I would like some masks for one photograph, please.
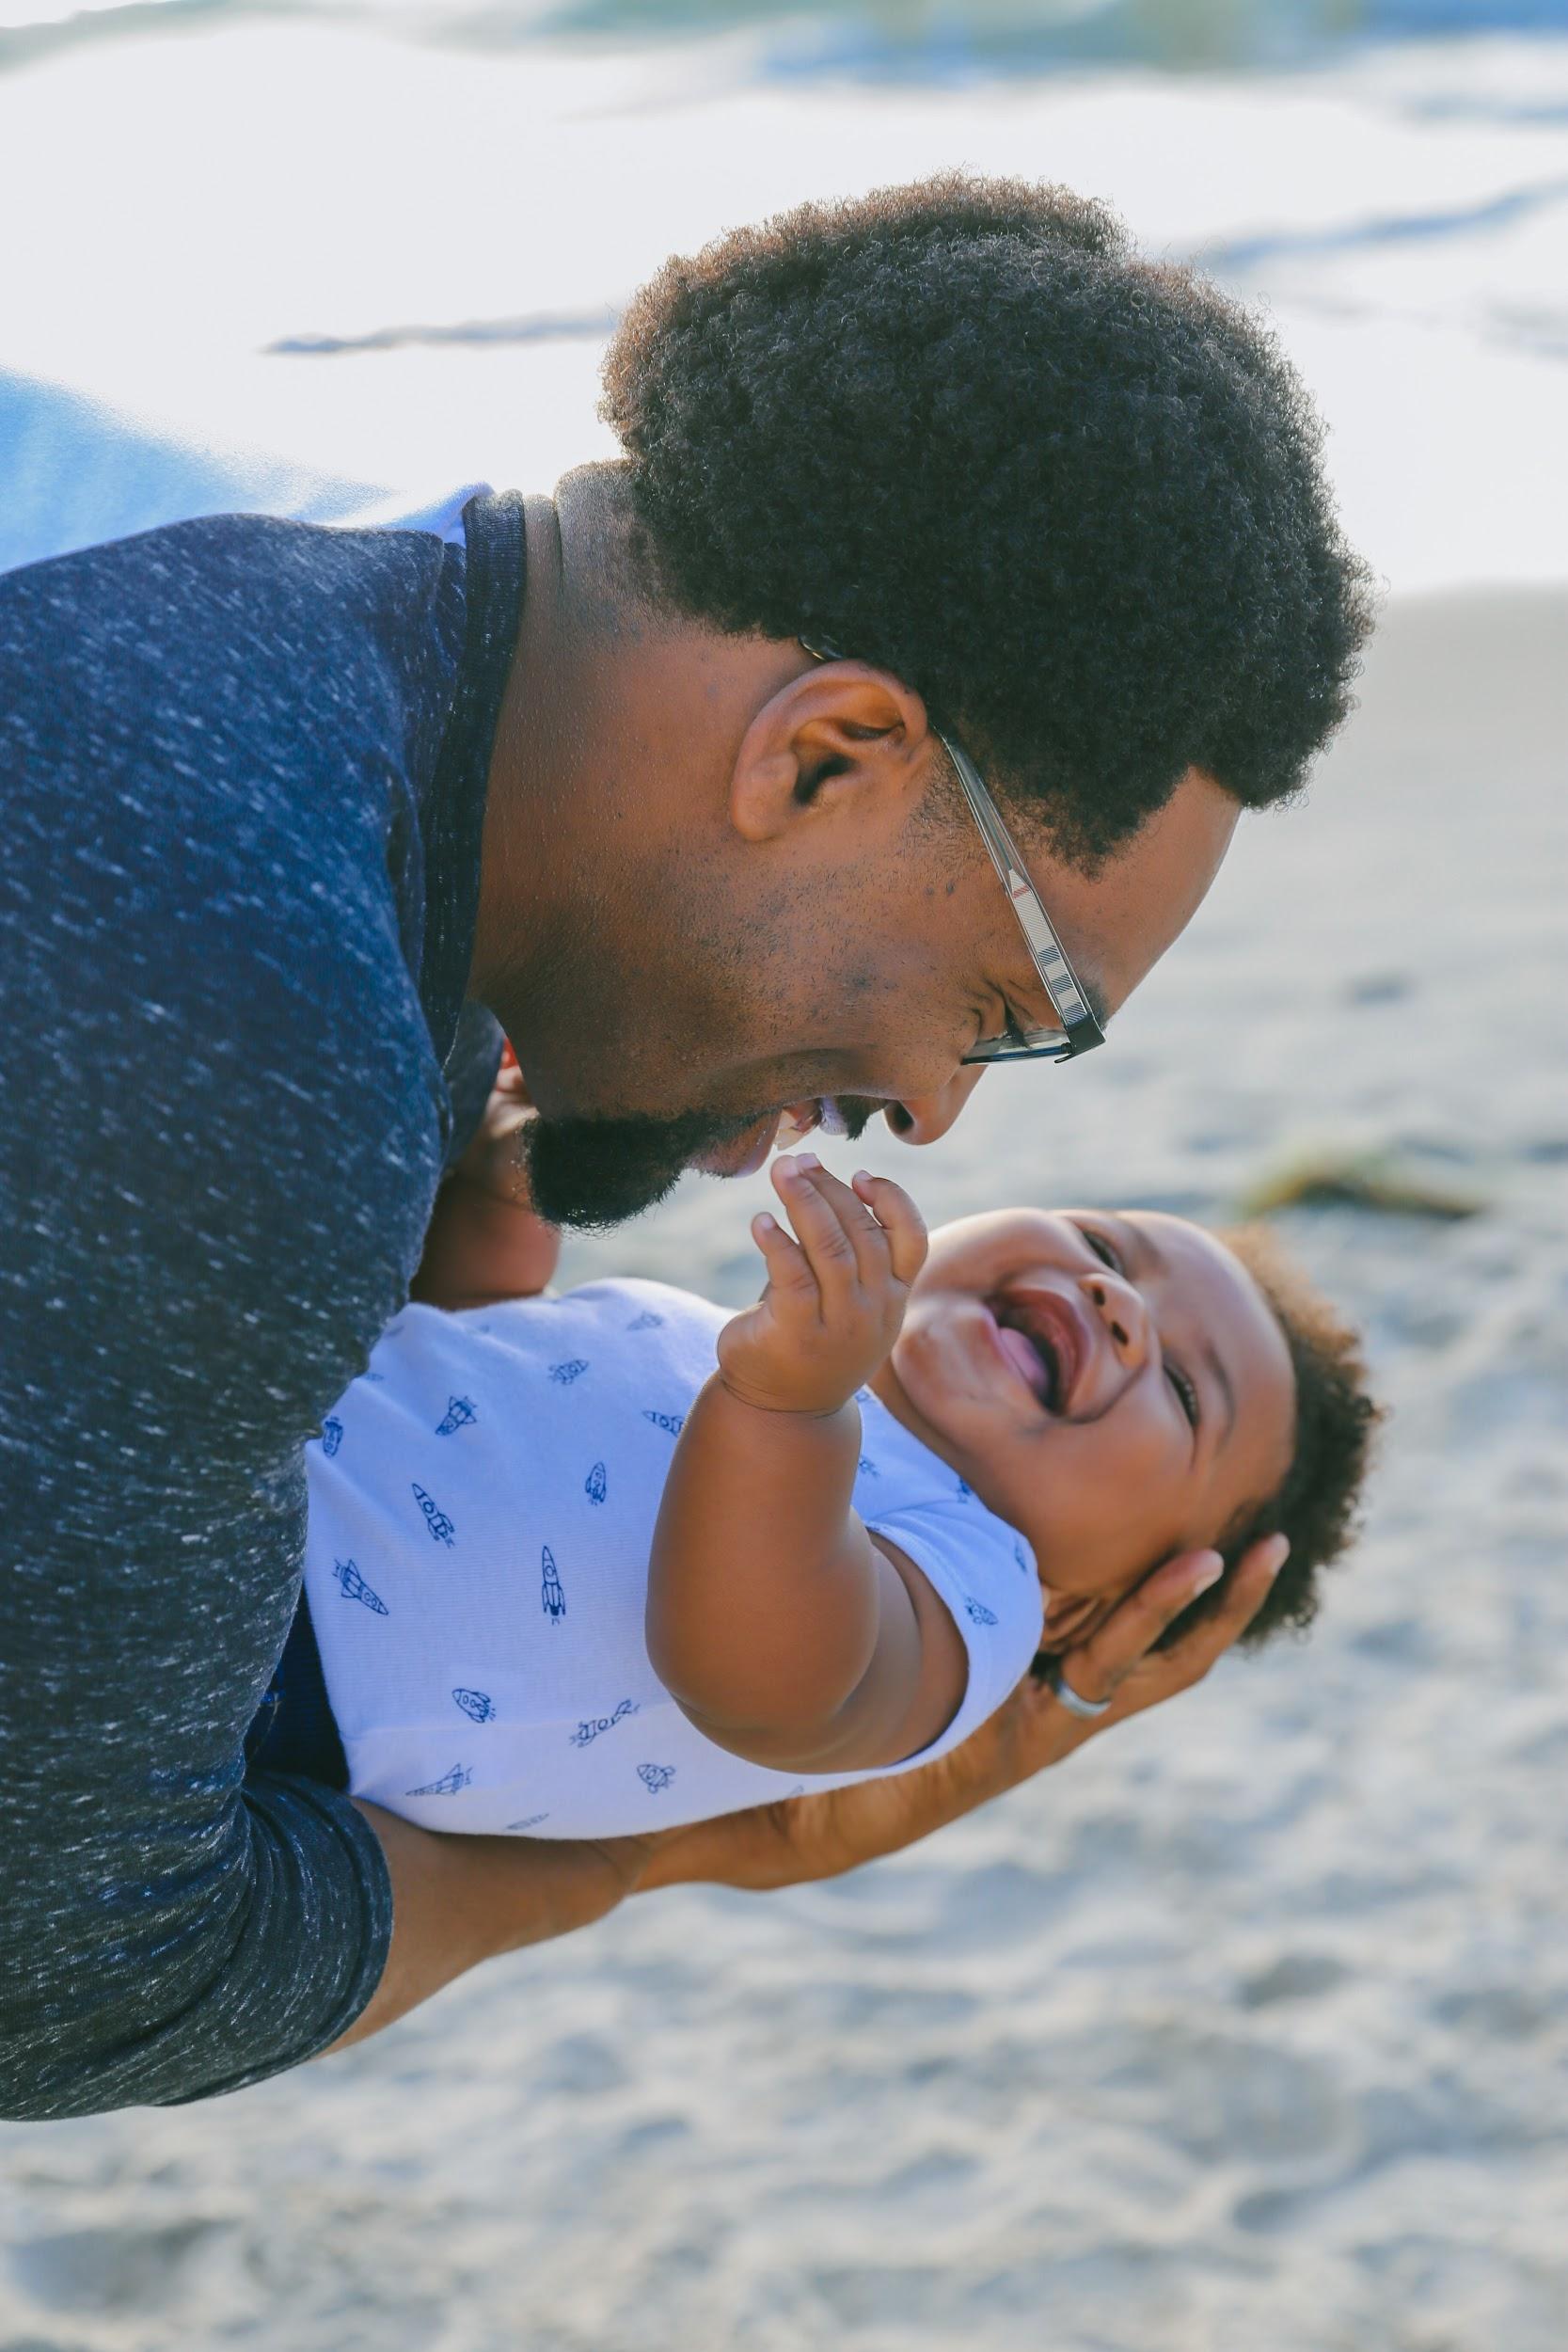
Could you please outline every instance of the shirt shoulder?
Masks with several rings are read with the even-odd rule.
[[[0,662],[7,678],[8,757],[18,760],[55,703],[57,723],[44,737],[56,755],[120,754],[192,732],[207,751],[245,743],[253,769],[284,774],[303,748],[372,738],[389,711],[385,691],[364,692],[378,675],[403,687],[401,701],[451,690],[461,648],[463,554],[424,531],[343,531],[253,515],[225,515],[180,522],[0,574]]]
[[[863,1454],[855,1488],[855,1506],[867,1527],[895,1544],[921,1569],[953,1617],[969,1655],[969,1685],[958,1715],[931,1755],[945,1751],[977,1725],[1014,1688],[1037,1652],[1044,1601],[1033,1551],[1022,1534],[985,1504],[967,1481],[899,1424],[873,1396],[863,1401]]]
[[[198,517],[219,515],[268,516],[347,529],[415,529],[456,544],[463,538],[463,510],[489,484],[434,482],[394,488],[330,473],[261,447],[221,437],[202,426],[142,411],[73,386],[0,367],[0,573]]]

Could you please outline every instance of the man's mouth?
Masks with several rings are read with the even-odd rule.
[[[696,1155],[689,1165],[700,1172],[727,1179],[748,1176],[762,1168],[774,1145],[780,1122],[779,1113],[769,1113],[730,1140]]]
[[[702,1172],[728,1179],[752,1175],[763,1167],[783,1132],[787,1142],[799,1142],[818,1129],[827,1136],[844,1136],[848,1127],[832,1098],[819,1096],[792,1104],[782,1112],[772,1112],[753,1122],[737,1136],[699,1155],[691,1165]]]
[[[818,1130],[826,1136],[842,1137],[849,1133],[849,1125],[834,1098],[822,1095],[791,1104],[783,1115],[783,1125],[791,1142],[800,1141]]]
[[[996,1327],[997,1345],[1006,1361],[1050,1413],[1065,1416],[1070,1413],[1083,1371],[1090,1360],[1091,1343],[1082,1317],[1070,1302],[1053,1292],[1005,1293],[985,1302]]]

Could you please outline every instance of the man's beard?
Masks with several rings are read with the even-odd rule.
[[[547,1222],[589,1231],[612,1227],[651,1208],[666,1197],[693,1160],[736,1139],[767,1114],[726,1116],[689,1111],[664,1120],[646,1116],[534,1118],[523,1128],[521,1141],[532,1206]],[[835,1096],[847,1136],[858,1137],[880,1104],[873,1099]]]

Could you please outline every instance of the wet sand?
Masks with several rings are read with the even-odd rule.
[[[1396,1409],[1365,1537],[1308,1644],[1226,1666],[1206,1688],[913,1852],[843,1883],[761,1899],[697,1891],[641,1900],[586,1936],[490,1966],[363,2050],[213,2106],[0,2131],[0,2352],[168,2352],[171,2345],[289,2345],[292,2352],[799,2352],[826,2344],[877,2352],[1560,2352],[1568,2336],[1568,1943],[1561,1931],[1568,1717],[1563,1323],[1568,1267],[1562,965],[1568,823],[1560,657],[1568,593],[1459,596],[1395,607],[1370,660],[1362,709],[1300,811],[1250,820],[1206,911],[1092,1062],[1067,1073],[995,1072],[949,1142],[920,1157],[879,1146],[935,1218],[1002,1200],[1149,1201],[1223,1218],[1256,1178],[1301,1151],[1381,1149],[1487,1204],[1460,1223],[1327,1208],[1280,1220],[1307,1263],[1367,1321],[1379,1384]],[[695,1183],[656,1221],[571,1254],[577,1277],[611,1264],[743,1297],[755,1182],[721,1194]]]

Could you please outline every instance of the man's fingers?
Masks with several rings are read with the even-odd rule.
[[[859,1171],[852,1180],[856,1195],[873,1214],[886,1235],[893,1276],[906,1288],[914,1282],[927,1252],[927,1233],[923,1216],[911,1197],[895,1182]]]
[[[1283,1535],[1262,1538],[1243,1556],[1218,1607],[1176,1641],[1167,1656],[1178,1679],[1177,1688],[1201,1679],[1219,1657],[1237,1640],[1259,1612],[1289,1553],[1289,1542]]]
[[[1078,1695],[1089,1700],[1113,1697],[1136,1669],[1143,1669],[1108,1722],[1168,1697],[1200,1680],[1255,1615],[1290,1548],[1282,1536],[1264,1538],[1243,1558],[1220,1606],[1162,1654],[1150,1655],[1162,1633],[1224,1573],[1220,1554],[1211,1551],[1184,1554],[1164,1564],[1125,1598],[1089,1640],[1065,1653],[1057,1665]]]
[[[1201,1551],[1169,1560],[1143,1580],[1085,1643],[1072,1649],[1071,1685],[1086,1699],[1106,1697],[1150,1649],[1170,1624],[1223,1574],[1223,1561],[1216,1551]]]

